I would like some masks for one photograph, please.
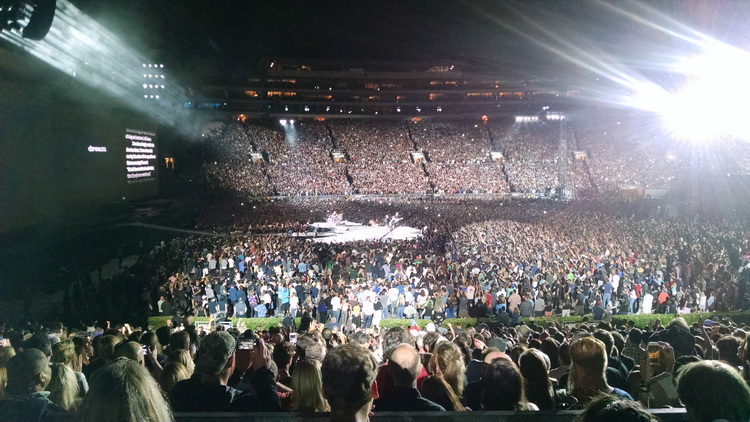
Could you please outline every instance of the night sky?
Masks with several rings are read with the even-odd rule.
[[[535,76],[582,68],[570,62],[589,55],[631,66],[646,68],[679,51],[694,48],[668,31],[684,34],[693,29],[745,49],[750,45],[750,31],[745,23],[750,15],[750,1],[691,1],[610,2],[545,0],[529,1],[460,1],[426,0],[331,1],[127,0],[72,0],[84,11],[146,53],[158,56],[175,69],[210,62],[226,66],[255,66],[263,56],[283,57],[405,60],[449,60],[471,67],[494,68]],[[657,24],[665,31],[654,29]]]

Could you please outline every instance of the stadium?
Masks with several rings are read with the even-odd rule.
[[[0,137],[3,146],[0,233],[0,420],[363,420],[590,420],[697,421],[750,419],[749,291],[750,273],[750,129],[744,94],[750,93],[750,56],[738,18],[750,15],[742,2],[454,2],[268,3],[169,1],[8,0],[0,2]]]

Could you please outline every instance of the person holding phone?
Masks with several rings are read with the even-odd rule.
[[[195,371],[191,378],[177,383],[171,391],[169,398],[174,410],[180,412],[235,412],[258,411],[280,411],[281,407],[277,393],[275,377],[269,367],[272,358],[262,338],[251,339],[252,348],[242,342],[242,348],[238,349],[237,342],[232,335],[224,331],[210,333],[202,340],[196,361]],[[253,391],[228,385],[230,378],[235,371],[244,373],[239,384],[248,383],[254,387]],[[247,360],[244,355],[249,355]]]
[[[631,371],[628,377],[628,389],[646,408],[681,407],[674,382],[673,371],[675,360],[674,348],[665,342],[648,342],[645,355],[640,363],[639,370]]]

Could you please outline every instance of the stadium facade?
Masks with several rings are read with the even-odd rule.
[[[520,79],[489,70],[476,70],[473,66],[449,63],[421,62],[266,58],[254,69],[236,69],[225,72],[215,72],[200,79],[210,81],[202,86],[196,94],[183,104],[187,107],[223,111],[236,115],[300,118],[394,118],[443,116],[448,117],[507,116],[538,112],[542,105],[561,109],[580,93],[561,80],[551,79]]]

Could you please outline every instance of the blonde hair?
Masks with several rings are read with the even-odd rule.
[[[600,392],[602,387],[607,386],[606,375],[607,360],[606,347],[603,342],[591,336],[586,336],[572,342],[569,348],[569,355],[571,363],[569,371],[568,389],[577,399],[587,401]],[[600,385],[593,385],[596,383]]]
[[[463,390],[465,377],[465,366],[462,353],[458,346],[449,342],[443,342],[438,345],[429,362],[428,367],[431,374],[442,377],[453,390],[456,395],[461,396]]]
[[[119,359],[97,372],[97,376],[93,378],[91,387],[80,407],[77,420],[81,422],[97,421],[122,422],[172,422],[173,418],[169,404],[147,370],[136,362],[126,359]]]
[[[64,363],[56,362],[51,364],[51,378],[46,390],[50,392],[49,399],[59,407],[67,411],[75,411],[80,403],[79,392],[79,388],[76,377],[72,368]]]
[[[76,353],[74,343],[70,340],[65,340],[52,345],[52,354],[50,361],[54,363],[62,363],[67,365],[76,372],[81,372],[81,370],[77,352]]]
[[[15,354],[15,349],[10,346],[0,347],[0,397],[1,399],[4,395],[5,388],[8,380],[7,369],[6,367],[8,362]]]
[[[182,364],[188,372],[188,378],[192,376],[194,372],[195,367],[195,363],[192,359],[189,351],[184,349],[180,349],[172,352],[168,355],[167,359],[167,363],[173,362]]]
[[[173,361],[166,364],[161,373],[159,380],[159,384],[163,392],[167,394],[171,392],[171,391],[177,383],[186,379],[190,378],[191,374],[188,368],[180,362]]]
[[[309,359],[305,359],[298,362],[297,363],[293,372],[292,379],[292,386],[293,391],[292,400],[292,409],[302,413],[306,413],[329,412],[330,408],[322,393],[321,363],[317,360]]]

